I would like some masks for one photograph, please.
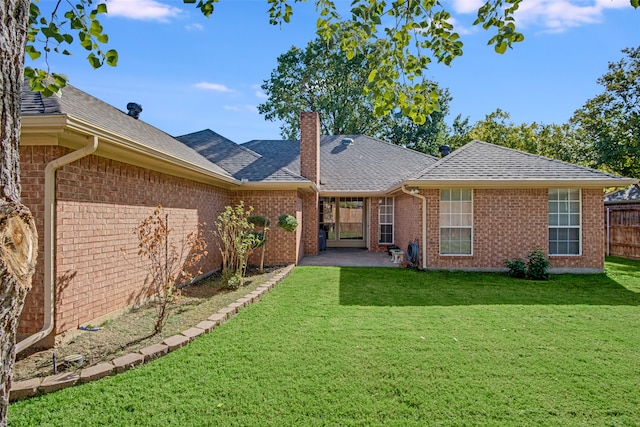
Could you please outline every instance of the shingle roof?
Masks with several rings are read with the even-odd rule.
[[[382,192],[399,183],[438,160],[434,157],[373,138],[357,135],[340,135],[336,136],[322,136],[320,142],[320,192]],[[296,173],[300,173],[300,146],[299,141],[254,140],[243,144],[243,146],[271,159],[274,166],[286,168]],[[345,145],[340,142],[345,138],[353,138],[353,144]]]
[[[616,204],[623,204],[640,203],[640,186],[637,184],[631,186],[617,191],[606,195],[603,202],[607,205]]]
[[[39,93],[31,92],[25,83],[22,95],[22,116],[46,115],[67,115],[134,142],[209,171],[231,178],[225,170],[205,158],[187,146],[166,133],[141,120],[135,119],[124,112],[70,85],[62,89],[60,97],[54,95],[48,98]]]
[[[556,180],[560,181],[573,180],[620,180],[625,178],[619,176],[560,161],[547,158],[480,141],[474,140],[414,176],[413,180],[436,181],[463,180],[475,181],[484,180],[521,181],[534,180]]]
[[[190,147],[212,162],[220,166],[237,179],[255,182],[309,181],[308,180],[282,166],[277,164],[255,152],[224,137],[209,129],[177,137],[177,139]]]

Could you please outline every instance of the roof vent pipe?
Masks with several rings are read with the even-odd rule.
[[[441,157],[444,157],[450,154],[451,150],[449,145],[441,145],[439,148],[439,150]]]
[[[353,144],[354,142],[355,141],[351,138],[343,138],[341,141],[342,145],[348,146]]]
[[[138,119],[140,114],[143,110],[141,105],[137,103],[133,102],[131,102],[127,104],[128,115],[136,119]]]

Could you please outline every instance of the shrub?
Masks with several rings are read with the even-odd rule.
[[[148,287],[147,291],[154,303],[157,315],[154,323],[153,335],[161,332],[168,318],[170,304],[175,303],[180,294],[180,288],[193,279],[193,273],[201,274],[201,271],[193,271],[203,257],[207,255],[206,243],[202,235],[202,224],[198,226],[196,230],[180,238],[172,238],[172,233],[174,229],[169,226],[169,215],[161,206],[157,206],[151,215],[146,218],[140,223],[135,231],[138,239],[138,255],[142,258],[147,260],[144,269],[148,271],[146,283]]]
[[[525,278],[527,274],[527,265],[521,258],[517,258],[512,260],[505,260],[504,263],[507,268],[508,268],[508,272],[509,276],[517,278]]]
[[[511,260],[505,260],[504,263],[508,270],[508,274],[512,277],[519,278],[527,278],[533,280],[546,280],[549,278],[548,267],[551,264],[541,249],[536,249],[528,254],[526,264],[522,259],[518,258]]]
[[[549,276],[548,270],[550,263],[546,256],[540,249],[536,249],[528,255],[527,272],[527,278],[534,280],[547,280]]]
[[[217,229],[212,231],[218,238],[218,244],[222,259],[222,267],[221,272],[223,280],[227,283],[227,287],[231,289],[236,289],[241,286],[243,277],[246,270],[247,260],[251,252],[258,247],[256,240],[256,235],[250,231],[252,224],[248,221],[254,208],[250,207],[245,210],[242,200],[236,207],[226,206],[225,211],[220,214],[215,224]]]
[[[279,216],[278,221],[278,226],[282,228],[286,231],[291,232],[295,231],[298,226],[298,223],[295,217],[292,216],[287,214],[284,214]]]

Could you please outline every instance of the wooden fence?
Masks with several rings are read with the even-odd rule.
[[[640,259],[640,204],[629,204],[627,205],[610,205],[605,207],[605,250],[608,255],[617,256],[628,258]]]

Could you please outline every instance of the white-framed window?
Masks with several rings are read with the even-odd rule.
[[[378,229],[378,242],[381,244],[394,244],[394,197],[383,197],[378,199],[378,220],[379,224]]]
[[[581,255],[582,244],[581,219],[581,189],[548,189],[548,196],[549,239],[549,255]]]
[[[442,189],[440,192],[440,255],[473,255],[473,190],[469,189]]]

